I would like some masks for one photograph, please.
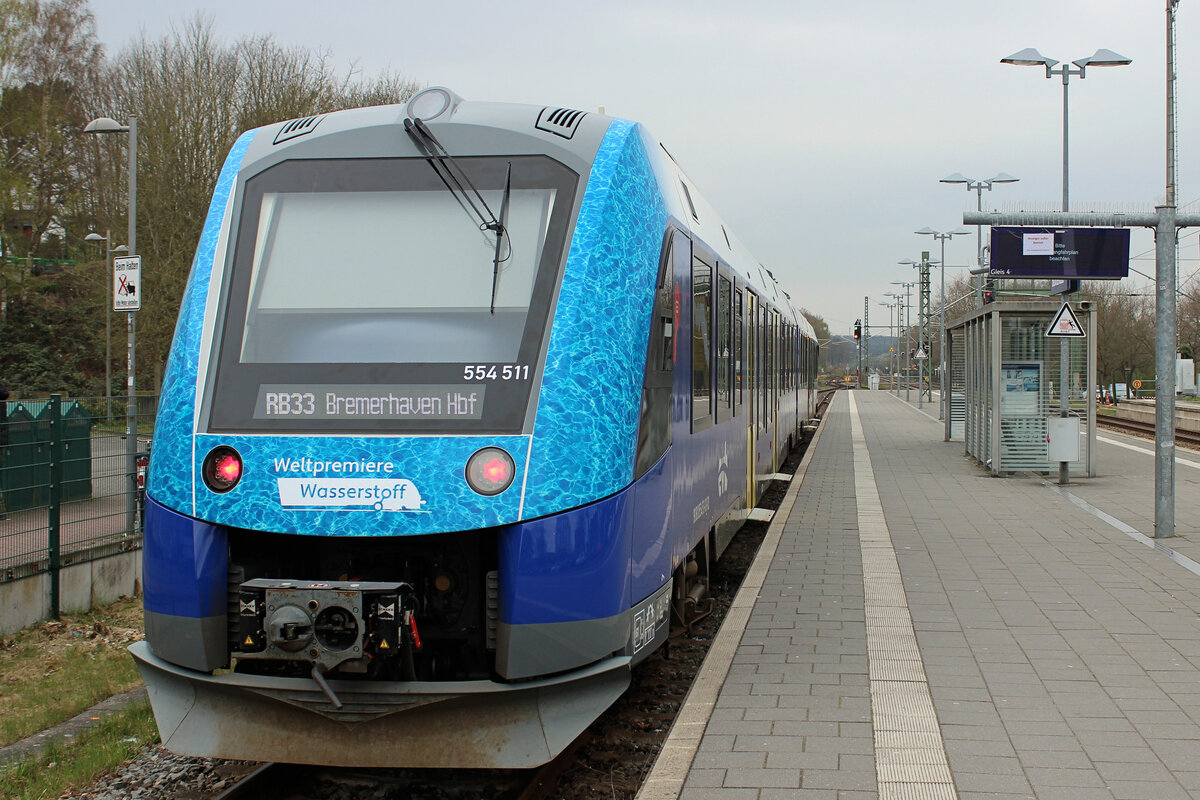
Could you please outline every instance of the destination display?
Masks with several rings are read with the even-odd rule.
[[[1126,228],[1042,228],[997,226],[991,229],[991,265],[988,277],[1102,280],[1118,280],[1128,276],[1129,263],[1130,231]]]
[[[485,388],[484,384],[419,385],[340,384],[261,384],[259,389],[253,418],[258,420],[281,419],[343,420],[350,419],[401,420],[482,420]]]

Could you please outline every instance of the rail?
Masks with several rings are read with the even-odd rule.
[[[1154,438],[1156,431],[1155,423],[1134,419],[1127,419],[1102,415],[1097,415],[1097,426],[1112,430]],[[1200,433],[1176,427],[1175,442],[1177,446],[1200,450]]]

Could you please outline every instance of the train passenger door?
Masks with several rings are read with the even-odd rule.
[[[758,302],[755,294],[747,289],[746,296],[746,323],[748,328],[745,338],[747,351],[746,358],[746,385],[749,390],[747,406],[748,415],[747,433],[748,437],[747,458],[747,507],[753,507],[757,501],[755,473],[755,464],[757,448],[757,429],[760,412],[758,404],[759,391],[758,382],[759,365],[758,360]]]

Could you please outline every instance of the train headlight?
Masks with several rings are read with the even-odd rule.
[[[494,496],[503,492],[512,484],[515,474],[515,462],[509,454],[500,448],[488,447],[475,452],[467,462],[465,473],[468,485],[477,493],[486,496]]]
[[[222,445],[215,448],[205,457],[202,467],[202,477],[204,482],[209,489],[216,493],[225,493],[233,489],[240,480],[243,473],[243,464],[240,454],[230,446]]]

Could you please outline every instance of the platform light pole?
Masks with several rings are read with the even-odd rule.
[[[939,363],[940,387],[939,420],[944,419],[945,411],[948,405],[946,374],[946,348],[948,343],[946,337],[946,317],[945,270],[946,266],[945,253],[945,243],[957,235],[966,235],[970,232],[960,228],[947,232],[942,232],[926,227],[914,232],[920,235],[930,235],[941,244],[940,276],[941,280],[940,299],[940,328],[939,347],[940,359]]]
[[[1106,49],[1098,49],[1093,56],[1072,61],[1077,69],[1072,70],[1071,64],[1062,63],[1057,69],[1052,68],[1060,62],[1042,55],[1035,48],[1027,48],[1000,60],[1005,64],[1044,67],[1047,80],[1056,75],[1061,76],[1063,89],[1062,138],[1062,212],[1069,212],[1069,142],[1068,89],[1070,76],[1077,75],[1081,80],[1086,78],[1087,66],[1121,66],[1130,64],[1132,60]],[[1066,389],[1069,377],[1070,339],[1060,338],[1060,417],[1065,418],[1069,416],[1069,395]],[[1069,463],[1064,461],[1059,464],[1059,484],[1069,484]],[[1069,282],[1063,297],[1065,303],[1069,297],[1070,289],[1078,286],[1078,282]],[[1092,403],[1092,389],[1089,385],[1086,402]]]
[[[131,533],[136,529],[137,505],[136,490],[137,431],[136,386],[135,373],[136,337],[135,312],[127,310],[127,402],[126,425],[126,472],[129,483],[126,494],[126,529]],[[127,245],[130,256],[137,255],[136,232],[137,146],[137,117],[130,116],[128,125],[122,125],[108,117],[93,119],[84,129],[84,133],[97,134],[128,133],[128,232]]]
[[[1070,62],[1078,68],[1071,70],[1071,64],[1062,64],[1056,69],[1052,68],[1061,62],[1042,55],[1034,48],[1026,48],[1000,60],[1005,64],[1044,67],[1046,79],[1058,75],[1062,77],[1063,96],[1062,135],[1063,166],[1062,193],[1062,211],[1069,211],[1069,147],[1068,124],[1068,96],[1069,78],[1074,74],[1082,80],[1086,78],[1086,70],[1088,66],[1097,67],[1125,66],[1132,60],[1107,49],[1099,49],[1091,56]]]
[[[84,237],[85,241],[96,242],[103,241],[105,245],[105,253],[106,275],[105,280],[106,298],[105,381],[106,403],[106,419],[112,421],[111,351],[111,326],[112,304],[111,296],[112,282],[112,255],[120,253],[128,253],[128,247],[122,244],[113,249],[111,241],[111,230],[106,230],[105,236],[101,236],[95,232],[90,233]]]
[[[975,191],[977,195],[977,211],[982,212],[982,191],[986,190],[991,191],[994,184],[1000,184],[1017,182],[1019,179],[1008,174],[1002,172],[987,180],[981,180],[965,177],[960,173],[953,173],[938,182],[950,184],[965,184],[968,191]],[[976,226],[977,240],[977,268],[983,268],[982,226]],[[981,273],[976,289],[977,304],[982,305],[982,296],[983,286],[986,279]]]
[[[887,360],[891,388],[895,390],[896,396],[899,397],[899,390],[898,375],[899,371],[898,362],[898,322],[893,325],[893,309],[897,317],[899,313],[899,305],[901,296],[894,292],[886,292],[884,296],[893,298],[890,302],[884,303],[889,309],[889,336],[892,340],[891,353]]]

